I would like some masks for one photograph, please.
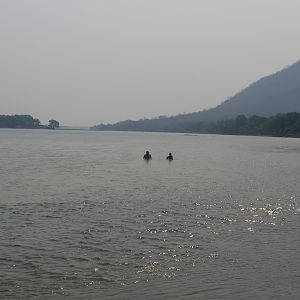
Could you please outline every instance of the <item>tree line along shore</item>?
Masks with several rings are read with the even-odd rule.
[[[210,134],[233,135],[273,136],[278,137],[300,137],[300,113],[295,112],[291,112],[268,117],[255,116],[247,117],[244,115],[240,115],[233,119],[229,119],[216,121],[203,121],[179,122],[172,124],[164,124],[164,118],[150,119],[151,123],[147,125],[146,120],[132,121],[125,121],[114,124],[100,125],[89,128],[92,130],[109,131],[134,131],[157,132],[170,132],[189,133]],[[54,129],[59,128],[59,122],[53,119],[49,120],[49,125],[42,125],[39,119],[34,118],[30,115],[0,115],[0,128],[13,128],[36,129]]]
[[[0,115],[0,128],[9,128],[30,129],[54,129],[59,128],[59,122],[53,119],[49,120],[48,125],[42,125],[39,119],[35,118],[34,118],[30,115]]]
[[[92,127],[91,130],[110,131],[132,131],[173,132],[188,133],[211,134],[234,135],[272,136],[279,137],[300,137],[300,113],[294,112],[290,112],[269,117],[253,116],[247,117],[244,115],[240,115],[235,118],[216,121],[201,121],[173,122],[175,123],[166,122],[164,117],[156,118],[158,119],[132,121],[130,120],[124,121],[114,124],[102,124]]]

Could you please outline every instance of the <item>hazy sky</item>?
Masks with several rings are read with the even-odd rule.
[[[129,119],[135,119],[197,111],[217,105],[255,80],[286,67],[300,59],[300,0],[0,0],[0,114],[31,114],[45,123],[51,118],[55,118],[65,125],[92,125]]]

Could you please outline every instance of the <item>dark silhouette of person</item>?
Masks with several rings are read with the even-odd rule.
[[[169,161],[172,161],[173,160],[173,156],[171,152],[170,152],[168,156],[165,158]]]
[[[148,152],[150,151],[146,151],[146,152],[143,157],[143,159],[148,161],[152,159],[152,157],[150,153]]]

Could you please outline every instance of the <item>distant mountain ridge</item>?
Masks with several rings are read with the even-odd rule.
[[[92,127],[93,130],[120,130],[149,131],[180,131],[181,124],[188,122],[213,121],[234,118],[242,114],[248,117],[254,115],[268,117],[279,113],[296,112],[300,112],[300,60],[290,66],[285,68],[280,71],[266,77],[260,79],[214,108],[197,112],[168,117],[160,117],[152,119],[146,119],[135,121],[128,120],[112,124],[102,124]]]
[[[293,111],[300,112],[300,60],[294,64],[276,73],[263,78],[252,84],[248,87],[222,103],[212,110],[219,119],[219,116],[228,118],[235,117],[240,114],[244,114],[247,116],[253,115],[268,116],[274,115],[278,113],[285,113]]]

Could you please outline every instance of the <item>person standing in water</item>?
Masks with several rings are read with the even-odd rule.
[[[171,152],[170,152],[168,156],[165,158],[169,161],[172,161],[173,160],[173,156]]]
[[[146,151],[146,152],[143,157],[143,159],[148,161],[152,159],[152,157],[150,153],[148,152],[150,151]]]

